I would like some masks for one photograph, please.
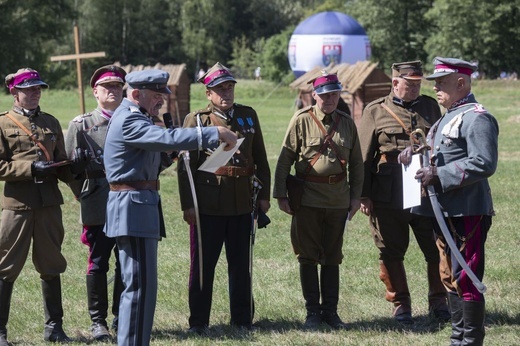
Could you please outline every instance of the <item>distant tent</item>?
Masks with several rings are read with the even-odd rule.
[[[181,126],[184,118],[190,111],[190,90],[191,82],[186,70],[186,64],[175,65],[171,64],[167,65],[157,64],[155,66],[131,65],[122,66],[117,62],[114,64],[122,67],[127,73],[149,69],[159,69],[168,72],[170,76],[167,84],[172,93],[168,97],[168,101],[164,104],[159,113],[159,118],[154,121],[162,121],[162,114],[169,112],[172,116],[175,125]]]
[[[391,78],[376,66],[379,64],[368,61],[362,61],[355,64],[345,64],[330,65],[325,68],[318,66],[298,78],[290,84],[290,87],[299,91],[298,100],[299,106],[304,107],[313,104],[312,94],[312,85],[306,83],[310,80],[321,75],[323,69],[330,73],[337,73],[339,79],[342,85],[342,99],[348,104],[353,118],[357,123],[361,117],[364,107],[373,100],[388,95],[391,89]]]

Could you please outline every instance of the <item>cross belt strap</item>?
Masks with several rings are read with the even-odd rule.
[[[410,138],[412,142],[418,144],[418,140],[413,136],[412,137],[412,133],[411,129],[407,127],[404,123],[386,104],[382,103],[381,106],[383,108],[398,122],[405,131],[405,132]]]
[[[35,134],[30,131],[10,114],[6,112],[6,116],[8,117],[18,126],[27,134],[44,153],[47,160],[48,161],[52,161],[50,155],[48,151],[42,143],[37,139],[36,134]]]
[[[216,175],[232,177],[245,176],[250,176],[254,175],[255,171],[254,167],[250,166],[251,167],[226,166],[220,166],[215,172]]]
[[[148,181],[134,181],[114,182],[110,183],[110,191],[126,191],[147,190],[151,190],[158,191],[160,187],[159,180],[150,180]]]

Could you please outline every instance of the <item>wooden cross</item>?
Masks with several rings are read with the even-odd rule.
[[[68,55],[54,56],[49,59],[52,61],[76,60],[77,73],[78,83],[78,91],[80,98],[80,105],[82,114],[86,113],[85,109],[84,92],[82,80],[81,59],[86,59],[100,57],[105,57],[107,53],[103,52],[84,53],[80,54],[79,33],[77,25],[74,25],[75,54]]]

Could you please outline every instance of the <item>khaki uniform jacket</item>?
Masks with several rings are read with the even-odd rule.
[[[262,133],[257,113],[253,108],[234,103],[232,119],[228,125],[225,120],[214,114],[218,121],[216,125],[209,116],[213,112],[213,108],[210,104],[206,109],[198,110],[187,115],[183,127],[187,128],[196,127],[199,123],[202,127],[213,126],[225,126],[232,131],[236,132],[239,138],[245,137],[244,141],[239,148],[239,154],[235,153],[226,166],[253,167],[257,178],[262,182],[262,187],[259,192],[258,200],[269,200],[271,176]],[[245,176],[233,177],[217,175],[207,172],[196,170],[206,159],[209,153],[201,151],[190,151],[190,167],[193,174],[196,188],[198,206],[201,214],[210,215],[233,216],[252,212],[252,188],[251,177]],[[180,158],[178,168],[179,188],[182,210],[193,208],[193,200],[184,160]]]
[[[437,101],[430,97],[422,95],[410,103],[403,103],[392,94],[376,100],[368,104],[364,110],[363,115],[358,127],[361,144],[365,173],[362,197],[370,198],[376,206],[397,209],[402,209],[402,170],[401,165],[397,163],[397,156],[402,150],[411,145],[410,138],[406,131],[388,111],[381,106],[382,102],[389,107],[410,130],[421,129],[427,134],[433,123],[439,119],[441,115]],[[382,155],[386,155],[386,159]]]
[[[104,173],[103,156],[108,120],[100,114],[102,114],[100,109],[95,109],[94,111],[75,117],[69,124],[65,140],[65,146],[69,159],[73,158],[75,149],[79,147],[83,150],[88,149],[93,157],[88,165],[86,169],[86,174],[81,174],[68,184],[76,197],[80,202],[80,223],[87,225],[104,225],[106,216],[106,206],[109,190],[109,186]]]
[[[32,139],[17,125],[5,113],[0,114],[0,179],[6,182],[4,186],[4,192],[2,200],[2,208],[12,210],[27,210],[63,204],[63,199],[57,183],[59,179],[65,182],[72,180],[72,175],[68,166],[57,168],[56,173],[44,178],[41,183],[35,183],[32,176],[31,167],[32,161],[46,161],[47,159],[44,153]],[[62,129],[58,120],[49,114],[38,110],[34,115],[28,117],[11,110],[10,114],[35,135],[48,151],[51,161],[57,162],[67,160]]]
[[[355,124],[350,115],[336,110],[332,115],[332,120],[328,123],[324,123],[324,127],[328,130],[335,122],[337,117],[341,117],[332,140],[336,143],[342,157],[347,162],[348,178],[335,184],[318,183],[306,181],[302,198],[302,205],[310,207],[325,208],[350,208],[350,199],[360,199],[363,180],[363,166],[358,135]],[[304,174],[311,161],[322,145],[324,137],[320,129],[309,113],[311,109],[319,120],[323,122],[325,115],[317,106],[309,106],[296,112],[290,121],[278,160],[275,172],[275,180],[273,198],[287,198],[286,178],[294,164],[297,173]],[[341,163],[332,149],[328,148],[326,152],[320,156],[310,171],[310,175],[326,176],[342,174],[343,170]]]

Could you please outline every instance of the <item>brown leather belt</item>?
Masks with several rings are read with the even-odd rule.
[[[147,190],[159,190],[160,187],[159,180],[152,180],[150,181],[134,181],[116,182],[110,183],[110,191],[124,191]]]
[[[317,183],[335,184],[339,182],[344,180],[346,177],[346,172],[342,172],[342,173],[335,175],[326,176],[308,175],[297,174],[298,177],[305,180],[306,181]]]
[[[398,164],[398,154],[390,153],[382,153],[380,158],[379,163],[385,163]]]
[[[247,176],[251,176],[255,173],[254,168],[255,167],[248,167],[228,166],[223,166],[218,168],[215,172],[216,175],[226,176],[230,177]]]
[[[105,172],[102,170],[92,170],[90,171],[86,171],[86,175],[87,179],[91,179],[102,178],[106,177]]]

